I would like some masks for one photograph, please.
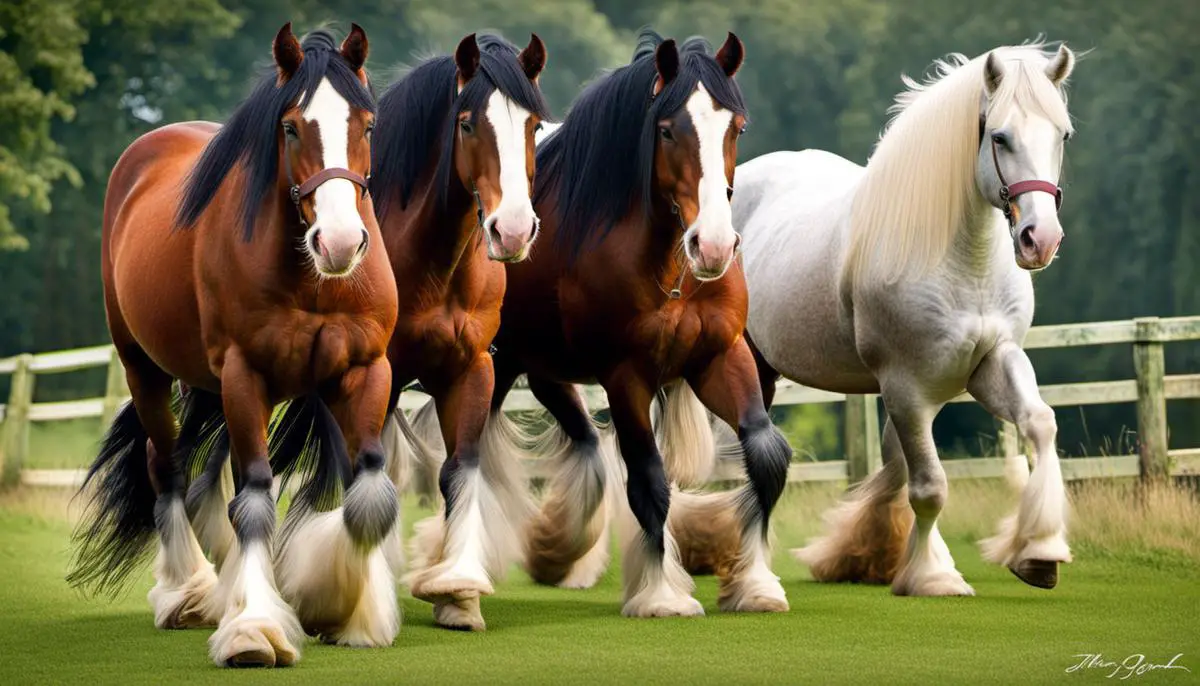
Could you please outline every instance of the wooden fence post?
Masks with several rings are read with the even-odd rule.
[[[1156,316],[1135,319],[1134,365],[1136,374],[1137,394],[1138,444],[1142,479],[1164,479],[1169,472],[1168,440],[1166,411],[1164,350],[1159,331],[1159,320]]]
[[[29,354],[23,354],[16,358],[16,366],[11,378],[11,387],[3,423],[0,427],[0,485],[10,486],[19,482],[21,469],[28,451],[29,426],[29,414],[33,396],[34,376],[32,368],[33,356]]]
[[[125,372],[115,347],[114,347],[111,354],[111,358],[107,370],[106,389],[100,421],[102,436],[107,432],[123,400],[128,393]]]
[[[882,465],[880,441],[881,440],[876,395],[847,395],[845,402],[845,426],[844,443],[848,466],[848,476],[851,484],[861,481],[869,476]]]

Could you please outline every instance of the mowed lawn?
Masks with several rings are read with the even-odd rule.
[[[977,590],[978,597],[946,599],[896,598],[883,587],[814,584],[786,551],[815,529],[813,500],[824,506],[834,493],[792,489],[781,505],[775,570],[783,579],[793,609],[782,615],[727,615],[716,610],[716,580],[700,577],[696,594],[709,616],[694,619],[634,620],[620,617],[619,567],[613,565],[598,588],[580,592],[538,587],[517,571],[482,603],[489,631],[473,635],[434,628],[429,606],[403,594],[404,626],[394,645],[385,649],[347,649],[307,643],[300,664],[290,669],[237,672],[216,669],[207,658],[207,631],[155,631],[145,595],[151,584],[149,568],[127,595],[115,601],[83,598],[64,584],[70,531],[61,494],[25,491],[0,497],[0,684],[49,683],[125,684],[232,683],[426,684],[683,683],[689,684],[812,683],[922,684],[1111,682],[1127,673],[1099,667],[1067,673],[1083,653],[1099,653],[1117,663],[1137,653],[1158,664],[1177,656],[1190,670],[1157,670],[1127,679],[1144,683],[1190,683],[1200,681],[1200,563],[1196,554],[1148,550],[1124,552],[1093,545],[1076,546],[1076,562],[1064,568],[1059,589],[1048,592],[1024,586],[1005,570],[983,564],[965,527],[946,527],[960,569]],[[420,514],[410,504],[406,513],[408,527]],[[969,498],[956,512],[972,511]]]

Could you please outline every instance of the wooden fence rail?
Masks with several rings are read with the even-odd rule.
[[[1069,348],[1082,346],[1127,344],[1132,347],[1136,379],[1040,386],[1043,399],[1053,407],[1132,402],[1137,406],[1137,454],[1066,459],[1062,462],[1065,479],[1076,479],[1138,476],[1153,479],[1184,475],[1200,475],[1200,448],[1167,450],[1166,402],[1177,399],[1200,399],[1200,373],[1167,376],[1164,367],[1164,344],[1200,340],[1200,316],[1161,319],[1153,317],[1132,320],[1034,327],[1024,342],[1025,349]],[[39,470],[22,468],[28,453],[30,423],[98,417],[97,436],[102,434],[128,395],[123,368],[112,346],[97,347],[0,359],[0,374],[13,377],[8,402],[0,407],[0,476],[4,485],[20,482],[32,485],[78,485],[83,470]],[[845,460],[794,463],[789,470],[789,481],[858,481],[881,465],[878,396],[834,394],[783,380],[778,383],[775,405],[845,402]],[[57,402],[33,403],[36,376],[97,368],[107,367],[106,393],[104,397]],[[999,477],[1005,475],[1006,461],[1020,456],[1020,440],[1014,426],[1004,422],[998,434],[999,457],[980,457],[943,462],[949,478]],[[517,388],[506,398],[505,411],[535,410],[541,407],[527,389]],[[586,385],[582,388],[591,410],[608,407],[603,389]],[[721,463],[713,480],[740,480],[740,465]],[[428,399],[422,393],[406,392],[402,397],[401,408],[416,409]],[[965,392],[950,402],[975,402]],[[535,476],[545,465],[530,464]]]

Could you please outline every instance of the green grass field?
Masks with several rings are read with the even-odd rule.
[[[775,571],[783,578],[792,608],[786,615],[730,616],[716,611],[716,580],[700,577],[696,594],[710,615],[696,619],[636,620],[621,618],[619,574],[615,566],[593,591],[570,591],[537,587],[517,571],[482,605],[490,630],[476,635],[434,629],[429,606],[404,595],[404,626],[393,647],[360,651],[308,643],[300,663],[291,669],[232,673],[215,668],[207,659],[207,631],[155,631],[145,595],[151,584],[149,569],[127,595],[115,601],[83,599],[64,584],[70,529],[62,494],[25,490],[0,497],[0,683],[162,684],[167,683],[565,683],[1021,683],[1108,682],[1112,667],[1066,673],[1082,653],[1102,653],[1105,660],[1121,661],[1135,653],[1159,664],[1182,652],[1180,663],[1193,670],[1155,671],[1128,679],[1149,683],[1186,683],[1200,680],[1200,547],[1195,546],[1200,520],[1167,525],[1149,545],[1107,546],[1086,526],[1076,547],[1076,562],[1064,568],[1059,589],[1048,592],[1024,586],[1005,570],[983,565],[971,542],[1009,497],[992,486],[962,487],[947,514],[945,531],[960,568],[979,594],[975,598],[919,599],[891,597],[886,588],[816,584],[785,552],[817,529],[815,514],[835,497],[829,488],[793,488],[780,505]],[[1165,517],[1195,516],[1195,509],[1170,496]],[[406,525],[423,514],[406,506]]]

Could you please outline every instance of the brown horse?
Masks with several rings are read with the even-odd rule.
[[[379,200],[379,220],[401,296],[399,318],[387,352],[393,371],[392,400],[395,404],[403,387],[415,379],[433,396],[448,456],[440,479],[447,515],[427,525],[439,541],[418,563],[410,584],[414,596],[434,603],[436,622],[452,628],[484,629],[478,597],[493,592],[492,578],[501,574],[520,548],[511,526],[522,519],[525,483],[492,477],[509,473],[495,465],[479,466],[493,457],[481,444],[495,377],[489,347],[500,323],[500,309],[505,287],[504,264],[526,258],[539,227],[530,199],[534,167],[534,133],[550,115],[536,81],[546,62],[546,49],[536,34],[521,52],[496,36],[471,34],[460,42],[453,57],[436,57],[419,65],[380,98],[380,115],[388,122],[375,144],[372,192]]]
[[[223,126],[202,122],[168,125],[136,139],[115,165],[107,190],[103,229],[103,276],[109,329],[126,371],[133,402],[118,415],[87,480],[96,487],[89,515],[75,536],[79,547],[70,579],[76,585],[113,590],[134,567],[158,530],[157,586],[150,593],[158,627],[167,628],[220,623],[210,640],[211,658],[219,665],[287,665],[297,660],[304,630],[344,644],[390,644],[399,626],[392,578],[378,545],[397,521],[396,492],[384,474],[380,438],[392,376],[384,354],[396,314],[396,290],[366,188],[375,105],[363,69],[368,47],[364,31],[355,25],[339,48],[324,30],[297,41],[288,23],[278,32],[273,45],[274,66]],[[185,513],[183,464],[201,444],[214,444],[223,469],[225,444],[231,446],[237,490],[227,512],[235,536],[221,538],[230,549],[213,551],[221,566],[218,580],[197,542]],[[311,457],[317,476],[303,488],[289,515],[290,531],[272,556],[275,509],[268,449],[268,422],[275,404],[295,398],[273,443],[288,470]],[[188,386],[179,434],[170,403],[173,379]],[[344,508],[318,514],[343,486],[348,486]]]
[[[670,490],[651,420],[651,403],[665,384],[671,389],[670,407],[692,388],[706,407],[737,430],[744,448],[748,487],[712,500],[711,539],[725,541],[721,550],[703,552],[721,576],[721,609],[786,611],[785,592],[767,566],[767,521],[784,485],[791,450],[765,411],[754,359],[742,334],[747,316],[747,297],[729,205],[738,138],[746,122],[746,110],[733,77],[743,61],[743,45],[732,33],[714,57],[703,39],[690,39],[681,46],[645,30],[630,64],[595,82],[578,98],[564,124],[539,146],[535,205],[546,235],[529,261],[509,267],[502,325],[496,339],[494,413],[519,374],[527,373],[530,389],[558,421],[569,442],[563,467],[529,533],[527,566],[536,580],[557,584],[572,577],[571,567],[597,545],[606,479],[600,439],[571,383],[597,380],[607,392],[620,451],[627,470],[627,499],[642,531],[625,551],[625,614],[631,616],[702,615],[667,523]],[[678,437],[679,420],[661,429]]]

